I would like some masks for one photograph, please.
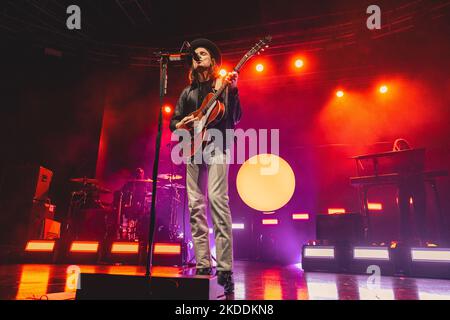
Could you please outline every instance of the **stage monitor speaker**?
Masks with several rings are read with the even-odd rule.
[[[76,293],[76,300],[173,300],[217,300],[219,296],[223,295],[223,289],[217,283],[217,277],[207,276],[151,277],[150,283],[147,277],[139,275],[86,274],[81,272],[78,284],[79,288]]]
[[[345,213],[347,214],[317,215],[316,226],[316,236],[317,240],[324,240],[329,241],[332,243],[339,243],[343,242],[356,244],[364,240],[363,220],[361,215],[356,213]]]
[[[5,244],[24,244],[31,235],[39,234],[41,230],[43,219],[53,217],[43,217],[40,208],[45,206],[48,198],[48,194],[53,174],[52,171],[40,166],[18,166],[5,169],[0,179],[0,243]]]

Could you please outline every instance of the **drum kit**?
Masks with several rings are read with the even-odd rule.
[[[114,192],[101,186],[98,180],[84,177],[69,180],[77,185],[76,190],[72,192],[68,216],[67,229],[74,238],[91,238],[136,241],[147,241],[148,237],[149,217],[153,192],[152,191],[153,179],[128,179],[121,189]],[[170,240],[179,239],[181,234],[184,234],[184,222],[182,231],[178,219],[178,210],[183,202],[182,191],[186,187],[179,183],[183,176],[170,173],[158,174],[157,188],[159,189],[157,203],[157,225],[156,240]],[[99,222],[94,224],[98,227],[87,232],[86,226],[93,226],[91,222],[86,220],[86,212],[94,212],[98,213],[89,215],[90,219],[96,215]],[[99,197],[103,194],[113,194],[113,202],[109,204],[102,202]]]

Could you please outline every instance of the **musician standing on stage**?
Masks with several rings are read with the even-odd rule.
[[[424,180],[420,176],[412,174],[404,176],[398,185],[398,206],[400,213],[400,222],[401,238],[403,241],[410,242],[417,238],[422,245],[426,242],[428,236],[427,231],[426,206],[426,189]],[[393,151],[398,151],[411,150],[412,148],[408,142],[404,139],[400,138],[395,140],[393,147]],[[414,211],[414,219],[411,219],[410,209],[410,200],[412,200]],[[416,228],[412,228],[412,220],[414,220]],[[405,171],[408,168],[404,168]]]
[[[229,73],[225,78],[218,77],[218,69],[221,63],[221,53],[217,46],[212,42],[206,39],[196,39],[191,44],[191,48],[196,54],[196,58],[192,59],[189,75],[190,84],[182,91],[175,109],[170,125],[172,131],[186,125],[191,126],[199,119],[187,115],[199,108],[207,94],[219,89],[222,82],[227,80],[230,84],[219,99],[225,104],[225,116],[213,127],[223,133],[224,141],[215,145],[213,140],[208,146],[213,145],[212,159],[206,163],[197,164],[192,161],[187,164],[187,173],[186,177],[191,229],[194,245],[196,260],[196,273],[202,275],[212,274],[210,249],[209,244],[209,231],[206,213],[206,195],[207,193],[211,212],[216,246],[218,283],[224,287],[225,294],[232,294],[234,290],[234,284],[232,275],[233,255],[232,224],[228,193],[228,165],[225,160],[226,148],[225,133],[226,129],[233,129],[241,117],[241,108],[238,93],[236,72]]]

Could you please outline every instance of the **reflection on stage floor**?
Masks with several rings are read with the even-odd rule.
[[[407,278],[409,277],[392,277],[382,276],[379,282],[372,282],[368,275],[333,274],[329,273],[303,272],[300,265],[281,266],[273,264],[243,261],[236,261],[234,271],[236,285],[235,290],[235,299],[240,300],[370,300],[378,299],[383,300],[415,300],[438,299],[450,300],[450,280]],[[0,265],[0,298],[6,300],[21,299],[74,299],[75,293],[75,286],[67,265],[55,265],[24,264],[20,265]],[[99,273],[137,275],[142,275],[146,272],[144,266],[102,265],[80,265],[82,273]],[[151,270],[154,275],[174,276],[182,274],[193,274],[194,269],[185,269],[174,267],[160,267],[156,266]]]

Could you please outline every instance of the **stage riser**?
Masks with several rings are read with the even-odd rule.
[[[98,274],[84,274],[80,274],[79,283],[80,289],[77,290],[76,297],[77,300],[161,300],[169,299],[186,300],[217,300],[220,295],[223,295],[223,290],[217,283],[217,278],[207,276],[177,277],[152,277],[150,281],[144,276],[120,275]]]
[[[353,247],[346,244],[334,245],[334,258],[326,258],[305,256],[305,248],[312,248],[328,250],[332,246],[323,246],[319,245],[309,246],[304,246],[302,252],[302,269],[306,272],[324,272],[341,273],[364,274],[372,273],[373,267],[376,267],[382,276],[406,276],[419,278],[423,277],[441,279],[450,279],[450,264],[448,261],[430,262],[418,262],[412,260],[410,247],[403,247],[389,248],[389,260],[368,258],[353,258]],[[375,249],[378,247],[374,246],[369,248]],[[430,250],[430,248],[423,248],[423,250]],[[450,250],[445,248],[439,248],[442,250]],[[381,247],[382,251],[386,247]]]

